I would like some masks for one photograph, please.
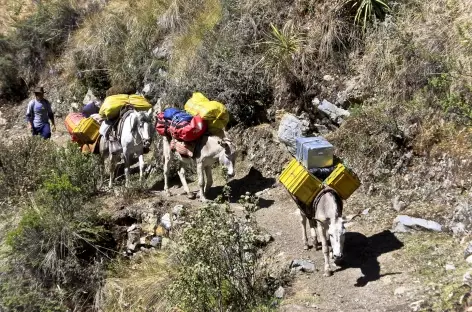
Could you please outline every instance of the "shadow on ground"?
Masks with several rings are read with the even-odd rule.
[[[402,242],[398,240],[392,232],[387,230],[373,235],[369,237],[357,232],[347,232],[345,238],[344,252],[345,256],[341,264],[340,263],[341,268],[336,271],[341,271],[350,268],[360,268],[363,276],[359,278],[354,286],[358,287],[362,287],[373,281],[379,280],[383,276],[399,274],[401,273],[390,273],[380,274],[380,265],[377,258],[381,255],[390,252],[401,249],[404,246]]]
[[[247,191],[252,194],[259,192],[271,187],[275,184],[276,180],[273,178],[267,178],[262,175],[263,174],[252,166],[249,172],[244,178],[238,179],[233,179],[228,182],[228,184],[231,188],[231,195],[230,202],[234,203],[238,202],[242,195],[245,195]],[[214,199],[223,192],[223,186],[218,186],[212,188],[208,197],[210,199]],[[272,205],[275,201],[260,198],[259,203],[259,208],[266,208]]]

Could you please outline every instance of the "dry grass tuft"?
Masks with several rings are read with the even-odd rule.
[[[148,255],[142,255],[134,259],[129,263],[123,260],[116,262],[112,268],[111,276],[106,279],[104,284],[97,294],[95,302],[95,307],[99,310],[107,312],[124,311],[166,311],[167,303],[164,297],[164,291],[170,282],[169,277],[169,266],[167,263],[167,256],[162,253],[155,253]]]

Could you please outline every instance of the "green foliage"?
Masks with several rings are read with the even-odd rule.
[[[111,5],[87,19],[85,27],[79,30],[75,35],[67,53],[70,61],[68,72],[71,80],[77,79],[78,83],[86,89],[91,88],[100,92],[112,85],[130,86],[134,88],[142,87],[143,80],[152,74],[148,71],[161,61],[153,53],[158,41],[162,38],[162,30],[157,25],[159,18],[170,1],[147,0],[137,3],[130,1],[124,1],[118,5]]]
[[[464,84],[460,90],[455,90],[453,86],[457,80],[450,74],[445,73],[432,77],[428,82],[429,91],[434,95],[437,102],[446,115],[456,115],[460,121],[470,124],[472,121],[472,107],[469,101],[472,96],[472,85]]]
[[[57,289],[49,291],[46,291],[38,285],[31,285],[31,281],[27,279],[27,275],[22,276],[9,276],[9,280],[1,279],[2,283],[0,286],[0,307],[4,312],[31,311],[37,311],[58,312],[67,311],[67,307],[62,302],[60,293]]]
[[[54,143],[34,138],[24,139],[21,149],[4,147],[0,148],[2,162],[6,164],[0,170],[0,181],[7,190],[6,195],[8,200],[13,203],[18,203],[22,195],[26,197],[21,201],[24,207],[20,213],[21,217],[18,223],[12,225],[5,241],[9,249],[5,274],[0,277],[1,288],[0,305],[7,310],[42,311],[61,311],[82,305],[89,306],[103,276],[103,266],[111,256],[110,251],[115,247],[110,233],[107,229],[107,222],[98,216],[98,208],[87,201],[96,193],[99,174],[96,170],[98,163],[97,158],[91,155],[83,155],[75,144],[71,144],[64,148],[58,148]],[[12,180],[17,184],[8,189],[8,185]]]
[[[52,156],[55,152],[55,146],[52,142],[42,140],[37,137],[31,137],[26,139],[22,139],[10,146],[0,144],[0,158],[2,165],[0,169],[0,193],[2,198],[9,198],[14,199],[26,196],[28,192],[35,191],[42,183],[44,179],[43,173],[54,168],[54,164],[51,160]]]
[[[377,0],[357,0],[353,2],[353,7],[357,7],[355,18],[355,22],[362,25],[363,30],[365,31],[367,25],[374,17],[381,19],[385,16],[386,13],[390,11],[387,1]]]
[[[268,40],[264,44],[268,47],[265,56],[265,60],[269,66],[273,68],[277,73],[281,70],[287,70],[291,66],[296,54],[300,51],[300,47],[303,43],[303,40],[300,34],[296,32],[292,23],[286,23],[281,30],[271,23],[270,26],[271,32],[268,36]]]
[[[204,93],[209,99],[220,101],[226,105],[230,113],[231,119],[230,124],[241,123],[247,125],[255,125],[267,121],[267,109],[273,101],[273,91],[268,78],[267,73],[261,61],[264,52],[258,42],[264,40],[264,33],[257,31],[246,20],[255,19],[253,23],[259,23],[261,27],[269,26],[262,16],[253,16],[243,10],[243,17],[240,10],[244,8],[244,4],[240,1],[223,1],[222,18],[214,28],[206,31],[205,35],[195,48],[196,53],[192,52],[193,58],[187,61],[185,66],[179,67],[179,71],[171,73],[177,79],[167,79],[164,86],[166,93],[164,99],[164,103],[176,106],[182,105],[188,99],[192,92],[198,91]],[[173,56],[179,57],[185,51],[173,50]]]
[[[24,197],[30,192],[34,192],[42,185],[46,178],[56,175],[58,176],[67,175],[73,185],[80,187],[81,194],[85,197],[91,196],[97,192],[101,175],[99,158],[95,155],[90,154],[86,155],[82,154],[79,147],[75,144],[71,143],[64,148],[59,148],[51,141],[46,141],[36,137],[30,137],[21,140],[11,146],[0,145],[0,159],[3,165],[0,169],[0,194],[6,198],[14,200]]]
[[[168,261],[168,255],[164,252],[159,251],[146,254],[139,255],[128,261],[123,259],[116,259],[110,266],[107,278],[100,289],[98,302],[96,302],[96,308],[102,311],[109,312],[120,312],[133,311],[137,312],[160,311],[169,311],[165,295],[165,290],[170,282],[170,272],[172,269]]]
[[[169,293],[171,302],[176,306],[186,311],[250,311],[260,305],[265,304],[270,297],[268,287],[266,283],[267,269],[261,260],[256,247],[256,240],[257,228],[252,215],[242,221],[225,205],[209,204],[198,210],[195,215],[191,215],[173,251],[171,258],[175,264],[175,271]]]
[[[24,81],[20,79],[19,75],[19,71],[17,62],[17,58],[14,53],[14,48],[12,44],[11,40],[0,35],[0,67],[3,69],[0,73],[0,98],[7,99],[7,98],[15,100],[21,99],[26,96],[25,91]]]

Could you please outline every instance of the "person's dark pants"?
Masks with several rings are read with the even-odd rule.
[[[46,139],[50,139],[51,135],[51,132],[50,125],[48,122],[41,127],[33,127],[32,134],[35,135],[39,135],[43,138]]]

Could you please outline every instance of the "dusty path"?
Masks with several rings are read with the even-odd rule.
[[[257,219],[260,225],[273,235],[275,240],[270,246],[269,251],[277,256],[282,264],[289,264],[292,259],[308,259],[313,260],[317,271],[313,274],[305,273],[298,273],[293,282],[287,291],[287,296],[282,305],[281,311],[411,311],[406,300],[394,295],[394,290],[402,284],[406,277],[399,274],[400,268],[396,269],[391,256],[386,253],[377,258],[369,254],[366,248],[391,249],[399,248],[400,244],[391,236],[387,234],[380,235],[380,243],[386,243],[386,248],[379,246],[373,246],[372,242],[358,234],[360,233],[370,237],[369,231],[358,227],[354,224],[347,229],[350,233],[346,234],[346,253],[351,252],[347,259],[349,263],[348,268],[336,272],[330,277],[323,277],[323,266],[324,262],[321,250],[303,250],[301,229],[295,205],[280,186],[270,191],[269,196],[275,200],[273,206],[257,211]],[[270,196],[274,193],[278,194],[274,196]]]
[[[273,256],[276,265],[287,268],[293,259],[309,259],[315,263],[316,273],[298,273],[290,284],[285,289],[285,296],[280,307],[280,311],[393,311],[411,311],[410,304],[413,300],[412,293],[395,295],[395,290],[404,285],[411,285],[414,281],[401,265],[397,264],[393,255],[400,252],[403,245],[390,231],[371,233],[371,227],[366,228],[355,222],[348,224],[348,233],[346,237],[346,256],[348,264],[346,268],[340,269],[330,277],[323,277],[323,261],[322,252],[313,250],[304,251],[301,236],[301,227],[297,213],[297,208],[282,186],[277,185],[264,191],[261,197],[261,209],[256,212],[256,218],[260,226],[273,236],[274,240],[267,248],[267,254]],[[238,196],[251,188],[256,192],[274,182],[274,178],[258,180],[250,175],[239,174],[235,179],[240,182],[234,184],[233,191]],[[198,200],[189,201],[183,194],[180,187],[174,186],[172,200],[189,203],[193,206],[199,206]],[[346,209],[347,213],[357,211],[356,207],[350,207],[347,201]],[[243,208],[238,204],[232,204],[237,211]],[[198,190],[195,182],[191,184],[191,190]]]

